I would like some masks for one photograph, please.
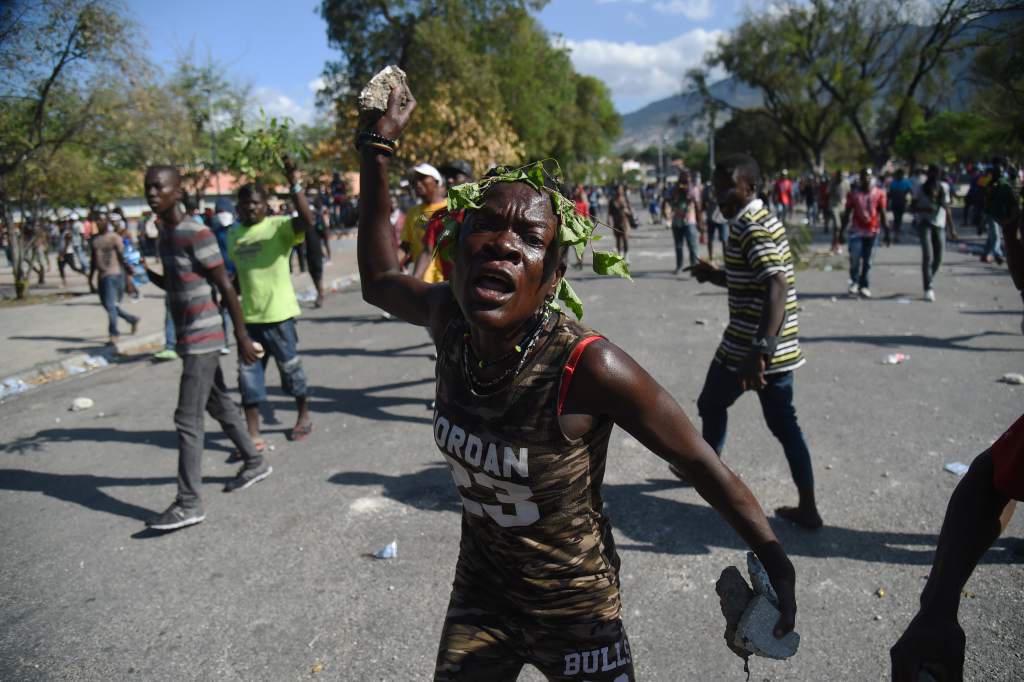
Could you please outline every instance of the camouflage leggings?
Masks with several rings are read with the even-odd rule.
[[[635,680],[629,644],[620,619],[606,622],[539,624],[496,611],[490,611],[474,606],[480,602],[454,592],[452,596],[441,636],[434,677],[435,682],[463,682],[473,680],[487,680],[491,682],[515,682],[524,664],[532,664],[551,681],[596,682],[631,682]]]

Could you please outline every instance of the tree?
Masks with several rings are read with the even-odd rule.
[[[23,216],[33,208],[37,216],[43,197],[38,188],[47,186],[47,172],[55,168],[65,150],[85,141],[93,130],[122,104],[111,92],[131,89],[144,78],[147,65],[132,37],[136,33],[111,0],[21,0],[0,5],[0,187],[0,221],[5,222],[15,262],[15,287],[18,298],[26,296],[28,284],[25,268],[25,252],[11,212],[12,201],[19,203]]]
[[[788,4],[783,11],[769,12],[749,18],[719,42],[716,50],[706,57],[707,67],[722,67],[742,81],[760,90],[763,96],[763,105],[752,112],[767,119],[809,166],[820,168],[824,162],[824,152],[832,136],[843,122],[844,112],[842,103],[806,69],[800,68],[802,61],[824,59],[832,49],[827,30],[827,17],[817,11],[816,1],[808,5]],[[687,75],[707,105],[735,111],[735,107],[713,96],[706,84],[706,71],[694,70]]]
[[[1007,21],[992,31],[993,40],[976,52],[969,71],[969,79],[978,89],[972,105],[991,127],[991,137],[1000,143],[1002,153],[1024,154],[1024,118],[1021,114],[1024,109],[1024,19],[1019,16],[1012,21]]]
[[[233,154],[232,143],[227,131],[243,122],[250,88],[247,84],[234,82],[228,78],[222,65],[209,58],[202,62],[194,57],[193,50],[189,49],[178,61],[168,81],[169,90],[175,95],[176,107],[183,108],[188,125],[185,135],[181,136],[170,150],[172,161],[180,166],[184,188],[198,201],[208,190],[215,175],[226,167],[221,160]]]
[[[515,163],[527,158],[555,157],[568,169],[606,152],[620,124],[603,83],[575,73],[565,50],[556,46],[527,10],[542,8],[547,0],[408,0],[386,3],[364,0],[324,0],[320,10],[327,23],[329,43],[341,51],[341,60],[326,65],[324,99],[334,105],[340,133],[348,140],[355,127],[355,96],[382,66],[394,63],[406,71],[419,105],[414,126],[408,132],[398,153],[404,162],[427,161],[442,162],[452,158],[466,158],[481,172],[494,163]]]

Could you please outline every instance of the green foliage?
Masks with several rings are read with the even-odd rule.
[[[546,0],[407,0],[385,3],[368,0],[323,0],[321,7],[331,45],[342,51],[342,61],[328,64],[324,72],[328,87],[322,96],[334,103],[342,128],[354,126],[352,109],[355,96],[377,70],[392,62],[405,70],[420,107],[399,151],[403,161],[439,161],[465,157],[481,171],[496,160],[513,163],[523,158],[557,157],[571,174],[606,153],[619,130],[620,121],[603,82],[576,74],[565,50],[555,45],[530,12],[546,5]]]
[[[261,119],[259,124],[251,129],[240,123],[230,129],[230,137],[235,146],[229,161],[229,167],[252,179],[262,179],[283,170],[284,157],[289,156],[295,159],[309,160],[309,149],[297,139],[292,130],[292,122],[287,117],[279,120],[275,117],[268,118],[261,107],[260,112]]]
[[[496,173],[477,182],[462,184],[449,189],[447,196],[447,210],[449,214],[444,219],[442,232],[437,242],[436,250],[451,261],[453,248],[458,238],[459,224],[452,215],[460,211],[479,209],[488,190],[497,183],[514,182],[525,182],[538,191],[547,192],[552,198],[559,223],[558,242],[560,246],[573,248],[581,258],[588,242],[597,239],[593,234],[595,226],[592,220],[577,211],[573,202],[545,186],[548,177],[557,184],[561,184],[561,170],[556,160],[548,159],[516,168],[502,167],[496,169]],[[595,273],[631,279],[628,266],[623,257],[615,253],[593,250],[593,269]],[[583,314],[582,303],[563,276],[556,297],[561,300],[581,319]]]

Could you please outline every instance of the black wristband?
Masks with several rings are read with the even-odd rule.
[[[355,141],[355,146],[357,150],[367,143],[371,143],[384,146],[390,149],[392,153],[398,148],[398,141],[391,139],[370,131],[363,131],[358,134]]]

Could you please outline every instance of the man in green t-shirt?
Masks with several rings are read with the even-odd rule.
[[[297,211],[297,216],[267,216],[267,194],[261,185],[249,183],[240,188],[236,199],[240,222],[231,228],[227,237],[228,256],[235,263],[237,283],[242,295],[242,311],[249,336],[263,347],[264,352],[257,362],[239,365],[239,385],[249,433],[259,451],[266,446],[260,435],[259,405],[266,399],[265,369],[270,356],[274,357],[281,377],[283,390],[296,399],[298,417],[291,433],[291,440],[302,440],[313,430],[308,408],[308,387],[301,360],[297,354],[298,341],[295,320],[300,311],[291,281],[288,262],[293,246],[302,242],[315,220],[298,179],[294,163],[286,157],[285,172],[290,188],[291,200]]]

